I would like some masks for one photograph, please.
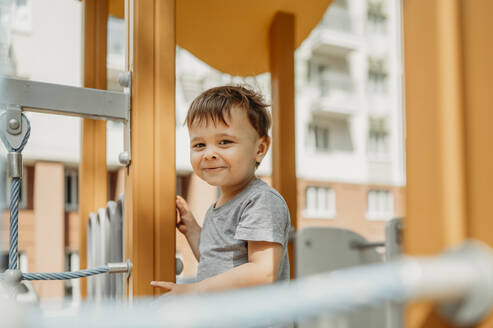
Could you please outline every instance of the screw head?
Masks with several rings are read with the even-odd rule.
[[[129,87],[130,85],[130,74],[127,72],[122,72],[124,73],[120,73],[117,80],[118,80],[119,85],[122,87]]]
[[[129,153],[125,151],[126,152],[121,152],[119,155],[119,161],[121,164],[126,166],[129,165],[130,161],[130,155]]]
[[[18,129],[20,125],[20,122],[16,119],[13,118],[9,120],[8,125],[9,123],[9,128],[13,129],[14,130]]]

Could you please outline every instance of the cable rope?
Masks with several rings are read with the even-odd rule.
[[[9,244],[9,259],[8,270],[19,270],[18,259],[18,215],[20,199],[21,185],[21,177],[14,177],[11,179],[10,198],[10,221]],[[22,280],[64,280],[81,278],[109,272],[109,266],[101,266],[94,268],[70,272],[36,273],[22,273]],[[24,120],[27,124],[26,129],[26,133],[19,147],[16,148],[12,147],[4,132],[0,133],[0,137],[7,150],[11,153],[22,153],[29,139],[31,131],[31,126],[29,121],[23,113],[21,115],[21,127]],[[0,279],[4,279],[3,274],[0,274]]]
[[[11,179],[10,198],[10,221],[9,244],[9,263],[8,268],[11,270],[18,270],[18,211],[20,199],[21,185],[21,177],[14,177]],[[31,129],[30,122],[24,114],[21,114],[21,127],[24,119],[27,123],[27,130],[21,144],[18,148],[13,148],[7,139],[5,133],[0,134],[3,143],[9,152],[14,153],[21,153],[26,145],[30,135]]]

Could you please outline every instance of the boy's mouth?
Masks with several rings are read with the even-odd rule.
[[[217,171],[226,168],[224,167],[205,167],[207,168],[203,168],[203,170],[211,172]]]

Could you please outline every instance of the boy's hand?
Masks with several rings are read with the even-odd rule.
[[[193,229],[195,229],[198,225],[193,215],[189,209],[187,202],[180,196],[176,197],[177,221],[176,226],[181,233],[185,235]]]
[[[196,289],[196,284],[193,283],[189,284],[176,284],[171,282],[159,281],[153,281],[150,283],[153,287],[157,287],[163,289],[167,291],[166,295],[191,294],[190,293],[198,292],[197,287]]]

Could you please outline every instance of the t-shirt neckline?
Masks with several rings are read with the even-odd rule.
[[[241,195],[242,195],[250,189],[257,183],[262,181],[257,177],[249,183],[244,189],[227,202],[219,207],[216,207],[216,205],[217,201],[212,204],[212,211],[215,212],[221,211],[223,209],[228,207],[238,199],[239,199]]]

